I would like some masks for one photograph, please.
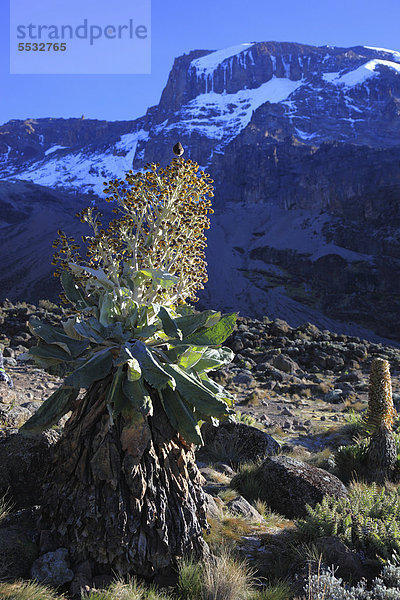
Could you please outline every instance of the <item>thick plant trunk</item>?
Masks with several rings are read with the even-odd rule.
[[[112,570],[122,575],[137,574],[147,578],[168,573],[176,564],[177,558],[189,553],[200,559],[209,549],[202,537],[202,527],[207,527],[206,523],[202,477],[196,466],[193,451],[173,430],[166,416],[156,391],[151,392],[154,408],[154,417],[141,418],[133,427],[120,415],[114,423],[107,410],[106,399],[110,381],[109,377],[94,384],[77,404],[55,449],[46,480],[40,524],[42,529],[51,529],[77,562],[88,559],[100,570]]]
[[[393,473],[397,458],[397,450],[395,440],[392,431],[383,424],[377,429],[371,437],[367,457],[367,468],[368,466],[367,478],[380,484],[384,483],[385,479],[389,479]]]

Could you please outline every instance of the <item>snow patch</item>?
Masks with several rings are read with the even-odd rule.
[[[29,169],[13,176],[19,179],[32,181],[40,185],[56,188],[78,190],[84,193],[95,193],[101,197],[103,193],[103,181],[118,178],[124,178],[127,171],[131,170],[138,142],[148,138],[148,132],[143,130],[121,136],[120,140],[103,153],[97,152],[88,154],[84,152],[67,153],[61,156],[55,156],[34,164]]]
[[[390,68],[400,73],[400,64],[396,62],[378,59],[374,59],[367,62],[356,69],[342,75],[338,73],[326,73],[322,75],[325,80],[335,85],[343,85],[347,87],[353,87],[361,84],[370,78],[378,75],[377,67],[382,66]]]
[[[275,103],[280,103],[290,96],[293,92],[303,85],[303,81],[294,81],[284,78],[274,77],[255,89],[243,89],[234,94],[218,94],[214,92],[199,95],[182,108],[179,114],[179,121],[170,124],[165,127],[161,125],[156,129],[158,134],[161,130],[195,132],[210,138],[227,142],[237,135],[250,121],[253,111],[266,102]]]
[[[388,53],[392,55],[394,60],[397,62],[400,62],[400,52],[384,48],[374,47],[368,46],[364,46],[364,48],[374,50],[380,52]]]
[[[300,137],[305,140],[309,140],[312,139],[318,135],[315,133],[308,133],[301,130],[296,127],[295,128],[296,134]]]
[[[254,43],[246,43],[229,47],[224,49],[213,52],[207,55],[194,60],[191,63],[191,67],[195,69],[199,77],[203,75],[207,76],[212,74],[221,63],[227,59],[237,55],[250,48],[255,44]]]
[[[65,149],[69,147],[58,145],[54,145],[45,151],[45,156],[46,156],[53,153],[54,152],[61,149]]]

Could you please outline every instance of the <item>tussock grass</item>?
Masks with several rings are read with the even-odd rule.
[[[14,506],[14,505],[11,501],[7,500],[5,496],[1,498],[0,499],[0,523],[9,515]]]
[[[257,500],[259,497],[259,485],[256,479],[256,473],[260,465],[259,461],[254,463],[244,463],[239,466],[238,473],[232,479],[229,486],[236,490],[248,500]]]
[[[216,517],[208,517],[208,521],[210,528],[206,534],[205,539],[213,553],[219,553],[222,547],[233,551],[243,536],[250,535],[260,531],[260,524],[250,521],[245,517],[241,515],[235,515],[231,513],[224,507],[219,509],[219,515]]]
[[[155,587],[146,587],[133,578],[126,583],[122,579],[118,579],[111,584],[107,589],[101,590],[91,590],[90,592],[82,594],[82,600],[169,600],[170,597],[160,592]]]
[[[282,527],[291,523],[288,519],[281,515],[272,511],[263,500],[257,499],[253,504],[256,509],[264,519],[267,526],[272,527]]]
[[[0,582],[0,600],[66,600],[49,587],[32,581],[18,581],[14,582]]]
[[[219,556],[214,557],[205,563],[203,577],[203,587],[202,600],[246,600],[254,583],[254,571],[250,568],[246,562],[237,559],[224,549]]]
[[[277,582],[279,583],[268,585],[263,589],[253,593],[248,596],[248,600],[289,600],[292,596],[290,585],[284,582]]]
[[[203,587],[203,565],[190,559],[184,559],[179,566],[179,575],[176,589],[177,595],[179,600],[191,600],[194,598],[198,600],[202,599]]]

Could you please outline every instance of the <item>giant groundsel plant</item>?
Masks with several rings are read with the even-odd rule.
[[[128,173],[124,180],[116,180],[106,184],[107,201],[114,202],[113,212],[118,215],[105,229],[99,220],[101,216],[96,207],[89,207],[78,214],[91,227],[93,234],[82,238],[87,247],[87,258],[83,259],[75,240],[59,231],[54,259],[63,289],[62,300],[71,304],[75,314],[56,328],[31,319],[30,327],[40,341],[28,352],[42,368],[65,377],[63,382],[23,427],[22,431],[40,431],[53,425],[74,406],[81,388],[89,389],[94,382],[112,375],[106,403],[112,421],[121,413],[134,425],[153,413],[153,404],[149,392],[150,388],[157,390],[170,423],[187,443],[201,444],[200,422],[230,418],[232,397],[219,385],[208,377],[207,372],[233,361],[233,351],[221,345],[235,328],[236,315],[209,310],[199,313],[186,303],[187,298],[196,299],[194,293],[206,281],[204,253],[205,239],[203,230],[210,227],[207,213],[211,212],[212,180],[191,161],[179,158],[164,169],[152,163],[145,173]]]

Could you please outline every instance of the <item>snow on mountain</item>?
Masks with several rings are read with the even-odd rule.
[[[240,132],[250,121],[253,111],[266,102],[273,103],[279,103],[289,98],[290,95],[302,85],[304,81],[295,81],[285,78],[278,78],[274,77],[257,88],[241,90],[235,94],[218,94],[212,91],[198,96],[182,108],[179,114],[179,120],[170,124],[162,124],[158,130],[195,133],[196,132],[216,140],[224,140],[225,145]]]
[[[24,172],[13,175],[8,179],[20,179],[34,182],[40,185],[55,188],[70,188],[86,193],[93,193],[99,196],[103,196],[103,181],[118,178],[123,178],[128,170],[132,168],[132,161],[135,155],[138,142],[148,140],[148,132],[143,130],[121,136],[120,140],[102,152],[85,152],[85,151],[66,153],[60,156],[55,156],[34,164]],[[52,147],[51,154],[62,147]]]
[[[356,69],[344,74],[336,73],[324,73],[323,76],[324,80],[335,85],[343,85],[348,87],[352,87],[362,84],[371,77],[378,75],[377,67],[382,66],[392,69],[398,73],[400,73],[400,63],[378,59],[373,60],[369,61]],[[400,52],[399,54],[399,61],[400,59]]]
[[[237,45],[213,52],[202,57],[194,60],[191,63],[191,68],[195,69],[199,77],[203,76],[207,77],[212,74],[219,65],[228,59],[243,53],[244,51],[248,51],[255,43],[242,43],[244,44]]]
[[[382,53],[387,53],[391,55],[396,62],[400,62],[400,52],[384,48],[374,47],[368,46],[364,46],[365,48],[376,51]]]
[[[299,44],[272,42],[259,43],[251,42],[199,55],[178,58],[172,70],[159,107],[154,107],[120,136],[110,136],[101,144],[88,143],[67,147],[65,143],[53,143],[47,146],[42,133],[38,134],[42,147],[40,159],[6,161],[0,159],[0,168],[6,178],[16,178],[76,192],[102,194],[103,180],[122,176],[128,170],[140,170],[146,162],[163,159],[177,138],[188,148],[193,158],[207,169],[211,168],[215,156],[220,153],[250,124],[261,107],[272,117],[267,129],[277,130],[272,139],[294,136],[300,143],[314,145],[336,140],[379,145],[394,144],[398,131],[386,117],[397,110],[395,106],[386,112],[379,93],[371,92],[371,86],[386,73],[394,78],[380,95],[393,103],[400,83],[400,52],[362,46],[351,49],[306,46]],[[374,101],[386,120],[381,124],[375,111]],[[374,124],[371,128],[370,115],[374,112]],[[34,129],[35,124],[29,121],[29,127]],[[400,133],[400,119],[396,124]]]
[[[46,150],[44,154],[47,156],[58,150],[62,149],[66,149],[68,147],[59,145],[54,145]]]

